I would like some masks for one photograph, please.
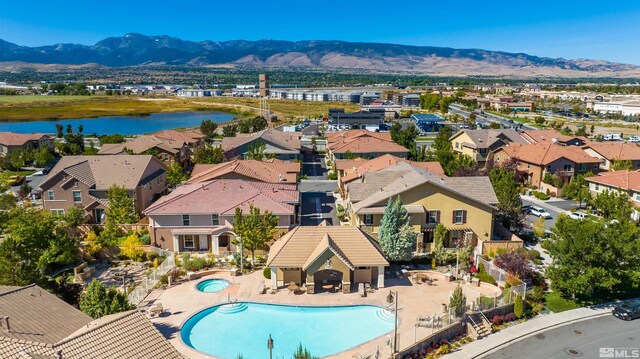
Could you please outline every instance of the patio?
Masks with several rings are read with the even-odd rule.
[[[444,275],[434,272],[426,273],[432,281],[430,285],[424,284],[416,285],[408,278],[384,280],[386,287],[369,293],[363,298],[356,292],[346,294],[342,293],[325,292],[317,294],[307,294],[302,291],[293,292],[284,287],[272,294],[268,291],[264,294],[259,294],[259,290],[268,280],[263,277],[262,272],[258,271],[245,276],[233,277],[221,274],[216,274],[192,281],[185,282],[165,290],[154,290],[147,299],[162,304],[166,314],[150,319],[158,328],[183,355],[195,359],[211,357],[198,352],[182,343],[179,338],[179,331],[182,324],[187,318],[199,311],[212,306],[237,301],[306,306],[332,306],[365,304],[385,307],[389,306],[386,300],[390,290],[398,293],[399,300],[398,307],[400,344],[431,333],[434,329],[418,326],[420,318],[441,314],[443,310],[443,304],[448,304],[450,294],[458,283],[448,281]],[[331,357],[334,358],[346,358],[361,353],[369,353],[377,347],[385,346],[387,342],[394,335],[390,334],[376,339]],[[480,295],[493,296],[501,291],[496,287],[481,282],[481,286],[462,284],[468,304]],[[199,280],[218,278],[230,281],[229,288],[216,293],[204,293],[197,290],[196,286]]]

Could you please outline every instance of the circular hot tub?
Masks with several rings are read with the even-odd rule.
[[[196,287],[199,291],[207,293],[211,293],[218,292],[223,290],[229,286],[229,282],[225,280],[219,279],[210,279],[199,282]]]

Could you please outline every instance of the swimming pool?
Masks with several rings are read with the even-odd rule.
[[[207,293],[211,293],[218,292],[228,287],[229,283],[225,280],[217,279],[210,279],[199,282],[196,287],[199,291]]]
[[[291,358],[300,343],[316,357],[322,357],[338,353],[391,332],[393,328],[393,315],[380,307],[365,305],[330,307],[305,307],[242,302],[215,306],[204,310],[194,315],[185,322],[180,333],[182,341],[187,345],[204,353],[223,358],[234,359],[241,353],[245,359],[259,359],[268,357],[267,340],[270,334],[274,341],[273,358]]]

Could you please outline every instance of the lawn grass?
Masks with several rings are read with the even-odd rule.
[[[560,292],[550,292],[545,294],[545,306],[551,311],[556,313],[581,307],[582,306],[578,303],[569,299],[562,297]]]

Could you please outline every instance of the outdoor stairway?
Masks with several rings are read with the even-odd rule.
[[[227,304],[222,305],[215,311],[222,314],[232,314],[239,313],[244,311],[249,308],[248,307],[246,303],[242,302],[241,303],[237,303]]]
[[[474,328],[476,330],[477,338],[477,339],[481,339],[491,334],[491,328],[490,326],[488,327],[485,321],[481,321],[481,322],[477,324]]]
[[[381,308],[376,311],[377,318],[378,317],[387,322],[393,323],[395,318],[395,314],[392,311],[385,308]]]

